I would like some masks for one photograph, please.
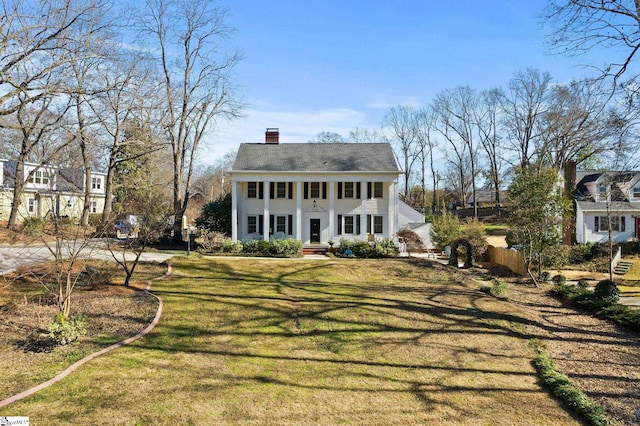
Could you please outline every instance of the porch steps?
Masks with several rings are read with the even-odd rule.
[[[303,255],[324,255],[328,252],[328,247],[324,246],[315,246],[311,245],[313,246],[303,246],[302,253],[303,251]]]
[[[621,260],[615,267],[613,272],[618,275],[622,275],[626,274],[633,264],[632,262],[628,261]]]

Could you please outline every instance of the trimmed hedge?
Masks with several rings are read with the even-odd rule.
[[[586,396],[583,392],[572,383],[567,376],[557,371],[550,356],[549,358],[539,347],[536,349],[538,353],[534,361],[537,370],[544,384],[550,388],[551,392],[589,424],[597,426],[604,426],[614,424],[604,409]]]
[[[372,258],[387,258],[397,256],[397,249],[393,241],[387,239],[380,241],[374,241],[370,242],[362,241],[351,241],[344,239],[340,239],[337,254],[343,257]]]
[[[208,252],[218,254],[243,255],[270,257],[301,257],[303,245],[301,241],[294,239],[272,239],[271,241],[257,240],[248,240],[235,242],[227,238],[219,242],[217,246],[211,248]]]
[[[605,280],[598,283],[596,287],[596,291],[591,291],[585,288],[579,286],[559,285],[554,286],[549,292],[562,301],[571,305],[594,313],[597,317],[609,320],[626,327],[635,331],[640,331],[640,311],[636,310],[624,305],[617,303],[618,297],[618,290],[614,283],[608,280]]]

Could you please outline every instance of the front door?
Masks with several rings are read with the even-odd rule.
[[[320,219],[310,219],[310,242],[313,243],[320,243]]]

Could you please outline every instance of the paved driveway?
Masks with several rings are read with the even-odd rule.
[[[54,258],[48,246],[43,245],[0,245],[0,275],[3,275],[14,270],[19,266],[26,265],[30,265],[50,260]],[[106,249],[105,241],[99,240],[95,240],[90,242],[88,246],[81,251],[80,256],[84,258],[109,260],[113,259],[111,252]],[[172,254],[156,253],[143,253],[141,257],[141,261],[152,262],[162,262],[172,257]],[[72,247],[72,243],[65,243],[62,249],[63,253],[68,251],[74,252],[78,250]],[[133,259],[134,257],[132,253],[127,253],[127,259]]]

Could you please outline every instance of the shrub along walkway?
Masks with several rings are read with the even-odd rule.
[[[559,324],[550,326],[544,310],[516,297],[516,304],[489,297],[462,274],[425,260],[386,260],[274,261],[266,259],[216,259],[176,260],[171,278],[154,283],[154,290],[164,301],[164,313],[159,323],[148,336],[79,368],[73,375],[30,398],[0,410],[0,415],[29,416],[32,424],[293,424],[328,424],[347,423],[370,424],[579,424],[539,383],[532,362],[531,339],[564,340],[567,330]],[[586,332],[570,330],[582,345],[604,337],[621,345],[619,338],[599,333],[591,340]]]

